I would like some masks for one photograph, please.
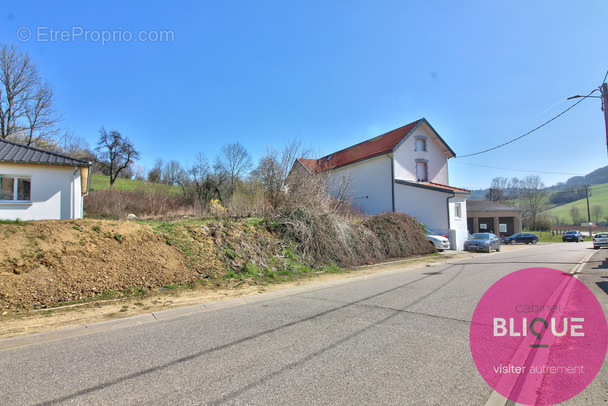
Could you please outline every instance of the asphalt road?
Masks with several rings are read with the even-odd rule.
[[[569,271],[591,251],[591,243],[534,246],[426,267],[380,274],[364,279],[253,303],[219,309],[0,351],[0,404],[201,405],[230,404],[285,405],[485,405],[492,391],[476,370],[469,349],[469,325],[475,306],[487,288],[503,276],[518,269],[540,266]],[[605,384],[608,371],[605,364],[596,381],[568,404],[601,405],[608,401]],[[602,270],[585,269],[592,274],[601,277]],[[598,297],[607,294],[596,287]],[[595,283],[592,275],[588,283]]]

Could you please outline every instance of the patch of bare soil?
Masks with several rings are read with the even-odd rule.
[[[446,261],[452,256],[438,256],[413,258],[357,268],[337,273],[317,273],[305,274],[295,281],[263,285],[257,285],[251,282],[244,283],[235,280],[222,283],[211,281],[204,285],[195,285],[195,289],[180,289],[164,292],[156,292],[142,298],[92,302],[56,308],[30,311],[5,311],[0,314],[0,339],[54,330],[61,328],[89,324],[97,322],[149,313],[224,300],[324,282],[381,272],[398,268],[416,269],[434,262]]]
[[[124,289],[128,287],[155,288],[169,284],[190,282],[200,279],[204,269],[188,266],[187,259],[177,247],[169,245],[166,240],[149,226],[130,222],[118,222],[95,220],[79,220],[75,221],[45,221],[0,225],[0,309],[33,308],[44,308],[59,303],[93,297],[107,291]],[[214,251],[213,242],[209,240],[209,248]]]

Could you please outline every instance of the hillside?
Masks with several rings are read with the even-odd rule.
[[[581,186],[585,184],[596,185],[608,183],[608,166],[606,166],[595,170],[584,176],[578,176],[572,177],[562,183],[559,183],[554,186],[556,188],[572,187]]]
[[[545,212],[552,218],[557,217],[560,221],[568,224],[572,222],[570,211],[572,207],[576,207],[586,222],[587,218],[587,203],[585,198],[566,204],[557,206]],[[598,219],[595,219],[592,214],[591,221],[596,222],[596,220],[603,221],[604,217],[608,216],[608,183],[601,184],[590,186],[591,195],[589,199],[590,207],[597,206],[602,207],[602,213]]]
[[[177,194],[181,193],[181,189],[177,186],[172,186],[144,181],[135,180],[118,178],[115,182],[114,187],[115,190],[126,191],[147,190],[152,189],[170,194]],[[110,181],[108,176],[93,174],[91,177],[90,191],[104,190],[109,190],[110,186]]]

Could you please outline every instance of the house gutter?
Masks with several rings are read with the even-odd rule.
[[[447,203],[447,215],[448,229],[448,233],[451,228],[450,215],[450,211],[449,207],[450,199],[454,198],[457,195],[453,192],[452,191],[452,195],[447,197],[446,201]]]
[[[395,182],[394,163],[394,155],[391,153],[387,154],[387,155],[391,161],[391,185],[392,205],[392,211],[394,214],[395,210],[395,185],[394,187]]]
[[[76,178],[76,174],[78,173],[79,168],[76,166],[74,166],[73,176],[71,192],[71,219],[75,219],[76,210],[75,203],[75,198],[76,194],[75,187],[76,183],[75,182]]]

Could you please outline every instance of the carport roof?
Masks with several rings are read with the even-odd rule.
[[[523,211],[523,209],[513,206],[502,203],[486,200],[467,200],[467,212],[476,211]]]
[[[91,166],[90,162],[70,157],[69,156],[32,147],[26,146],[2,139],[0,139],[0,163],[7,163],[39,164],[52,165],[77,166]]]

